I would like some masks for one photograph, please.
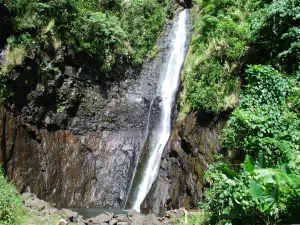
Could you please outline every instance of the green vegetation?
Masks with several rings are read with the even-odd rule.
[[[205,176],[211,187],[206,193],[205,200],[201,205],[204,214],[189,216],[190,224],[287,224],[300,222],[300,137],[300,0],[197,0],[193,13],[193,36],[183,73],[183,91],[181,96],[182,114],[200,109],[207,112],[217,114],[223,111],[233,111],[222,134],[222,140],[224,152],[217,162],[210,167]],[[151,49],[153,58],[158,50],[153,48],[166,19],[172,17],[173,5],[171,1],[143,0],[122,1],[118,0],[89,1],[79,0],[9,0],[8,6],[13,18],[14,35],[8,38],[9,52],[6,63],[0,70],[0,99],[6,96],[6,80],[12,70],[17,66],[22,66],[27,55],[45,52],[51,57],[63,46],[73,46],[76,52],[92,58],[103,71],[111,69],[119,59],[132,65],[140,65]],[[18,224],[24,216],[14,190],[0,174],[0,219],[10,224]],[[42,70],[55,71],[59,68],[41,63]],[[68,98],[62,95],[58,111],[65,108],[63,99]]]
[[[17,195],[17,191],[16,190],[6,179],[3,175],[1,170],[0,175],[0,224],[3,225],[19,225],[24,224],[24,222],[26,218],[26,214],[23,208],[22,207],[22,203],[21,198]]]
[[[185,112],[199,108],[203,109],[210,112],[218,112],[232,108],[237,105],[239,90],[240,92],[240,83],[238,74],[241,69],[242,59],[248,48],[247,44],[249,37],[249,25],[245,20],[245,14],[238,1],[220,0],[222,1],[201,1],[196,5],[201,9],[200,16],[194,22],[194,31],[196,35],[194,35],[191,44],[189,54],[192,60],[187,60],[183,76],[183,82],[185,89],[183,93],[182,100],[183,107]]]
[[[189,213],[186,218],[183,215],[181,218],[180,217],[178,222],[174,223],[174,225],[181,225],[188,224],[191,225],[206,224],[208,221],[210,214],[208,213],[205,214],[201,212],[196,212],[198,213]],[[187,220],[187,223],[186,222]]]
[[[128,38],[131,47],[134,52],[131,53],[131,56],[136,63],[141,63],[143,59],[146,54],[153,46],[161,30],[165,20],[165,16],[163,8],[159,6],[155,0],[134,0],[130,2],[131,6],[127,9],[125,14],[122,20],[124,28],[129,35]]]
[[[210,168],[206,173],[205,178],[210,184],[210,189],[206,192],[205,199],[200,206],[204,213],[194,224],[288,224],[300,222],[299,212],[300,208],[300,124],[299,112],[300,100],[299,86],[300,82],[300,34],[299,30],[300,14],[300,2],[296,0],[198,0],[193,13],[194,34],[183,73],[183,84],[184,88],[181,98],[182,114],[199,109],[212,113],[218,114],[222,111],[233,111],[222,134],[222,140],[224,152]]]
[[[237,105],[241,82],[243,79],[244,64],[269,64],[284,73],[295,74],[299,69],[300,55],[299,38],[300,34],[297,22],[299,19],[299,1],[295,0],[294,1],[288,0],[283,1],[257,0],[253,1],[247,0],[232,1],[228,0],[212,1],[214,0],[198,0],[194,15],[194,33],[187,61],[185,65],[183,77],[184,90],[181,99],[183,111],[185,113],[200,108],[206,111],[218,113],[221,111],[233,109]]]
[[[250,19],[251,29],[251,35],[252,53],[254,58],[253,62],[258,63],[271,64],[280,70],[292,74],[300,70],[300,35],[299,18],[300,2],[297,0],[276,0],[268,2],[272,3],[266,7],[261,8],[254,13]]]
[[[231,157],[230,161],[236,164],[245,158],[245,162],[234,171],[229,169],[227,165],[216,163],[206,174],[206,179],[213,184],[206,197],[206,206],[213,215],[212,221],[228,220],[235,224],[270,224],[299,222],[299,218],[297,213],[300,208],[300,151],[299,147],[300,139],[300,119],[288,106],[289,93],[293,88],[280,73],[269,66],[251,66],[246,72],[247,84],[240,97],[240,104],[229,120],[228,125],[223,131],[223,145],[228,151],[227,159]]]
[[[266,167],[275,166],[279,168],[286,163],[296,172],[300,174],[300,151],[299,147],[300,139],[300,119],[288,106],[288,98],[290,90],[297,88],[297,83],[289,83],[288,80],[283,78],[281,74],[269,66],[251,66],[246,72],[246,78],[247,84],[240,97],[240,102],[239,106],[233,113],[223,134],[223,146],[235,155],[243,153],[251,155],[254,158],[259,158],[260,154],[264,156],[265,164]]]
[[[299,222],[299,217],[298,213],[300,205],[299,201],[300,195],[300,176],[292,173],[285,165],[281,169],[269,168],[262,168],[260,164],[254,164],[250,157],[246,157],[243,170],[238,173],[230,169],[225,165],[219,163],[213,166],[206,174],[208,180],[213,183],[213,186],[206,195],[207,201],[206,209],[211,211],[211,216],[206,223],[217,224],[215,223],[226,224],[286,224]]]
[[[130,63],[137,65],[142,62],[146,55],[153,47],[166,19],[166,13],[169,6],[167,3],[161,3],[155,0],[135,0],[128,2],[117,0],[102,1],[64,0],[51,1],[33,0],[29,1],[25,0],[16,0],[12,1],[8,1],[8,7],[11,11],[15,36],[10,37],[9,39],[18,42],[18,46],[10,46],[9,58],[14,58],[14,53],[18,52],[22,50],[22,56],[34,52],[38,53],[42,50],[48,53],[55,52],[59,46],[74,46],[76,51],[87,55],[96,60],[98,65],[104,70],[110,69],[118,58],[125,58]],[[14,64],[10,61],[5,72],[9,72],[12,68]],[[22,63],[24,58],[20,57],[17,63]],[[19,40],[23,38],[23,42]]]

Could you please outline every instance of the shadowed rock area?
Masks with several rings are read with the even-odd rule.
[[[161,213],[167,210],[183,207],[187,209],[196,208],[198,203],[201,199],[206,185],[203,178],[205,171],[212,162],[214,156],[220,149],[220,141],[219,141],[221,130],[224,126],[226,121],[226,115],[217,116],[199,112],[194,114],[189,115],[175,126],[168,142],[164,150],[161,163],[158,177],[141,206],[144,212]]]

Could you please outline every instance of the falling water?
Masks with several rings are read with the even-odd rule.
[[[174,30],[172,48],[169,57],[166,71],[161,75],[162,79],[157,91],[157,95],[161,97],[161,109],[158,128],[157,128],[151,141],[150,152],[150,156],[147,162],[147,165],[140,184],[138,188],[138,191],[134,202],[133,209],[140,211],[140,205],[150,189],[157,176],[163,150],[169,138],[171,131],[171,122],[172,106],[174,105],[176,93],[180,82],[180,74],[182,65],[184,61],[186,51],[187,29],[187,10],[183,10],[180,14]]]
[[[7,51],[7,49],[3,48],[5,49],[1,49],[0,47],[0,65],[5,63],[6,59]]]

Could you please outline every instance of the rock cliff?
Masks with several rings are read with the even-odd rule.
[[[10,179],[16,184],[19,190],[29,187],[38,197],[61,206],[94,206],[116,208],[120,208],[124,205],[135,167],[139,158],[140,151],[144,143],[150,104],[155,95],[161,67],[165,66],[164,60],[170,44],[169,30],[173,27],[171,22],[166,25],[164,33],[158,41],[156,54],[140,69],[131,68],[121,59],[115,68],[105,73],[97,71],[95,64],[97,62],[77,54],[70,48],[64,48],[58,45],[52,52],[34,52],[29,56],[25,58],[24,65],[15,67],[9,78],[7,89],[14,94],[8,98],[2,111],[1,124],[2,135],[1,140],[2,146],[1,159]]]

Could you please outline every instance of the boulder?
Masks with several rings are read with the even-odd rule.
[[[132,209],[128,210],[128,214],[126,214],[130,217],[131,217],[136,214],[140,214],[136,211],[137,210]]]
[[[91,220],[95,223],[100,223],[98,224],[105,223],[109,223],[109,221],[113,218],[113,214],[107,213],[103,213],[97,216],[93,219]]]
[[[143,224],[144,218],[145,217],[140,214],[136,213],[134,214],[130,217],[130,219],[131,225],[139,225]]]
[[[78,213],[68,209],[63,208],[62,210],[61,210],[63,214],[65,214],[67,218],[72,220],[73,222],[73,219],[78,217]]]
[[[128,222],[129,220],[127,216],[128,215],[122,214],[116,216],[118,222]]]
[[[109,221],[109,225],[116,225],[118,221],[117,219],[113,218],[113,219]]]
[[[31,193],[23,193],[21,196],[22,201],[25,201],[29,199],[36,199],[37,197],[35,194]]]
[[[44,210],[43,211],[48,215],[52,215],[58,213],[58,209],[54,207],[50,206],[46,206]]]
[[[130,223],[128,222],[117,222],[117,225],[130,225]]]

